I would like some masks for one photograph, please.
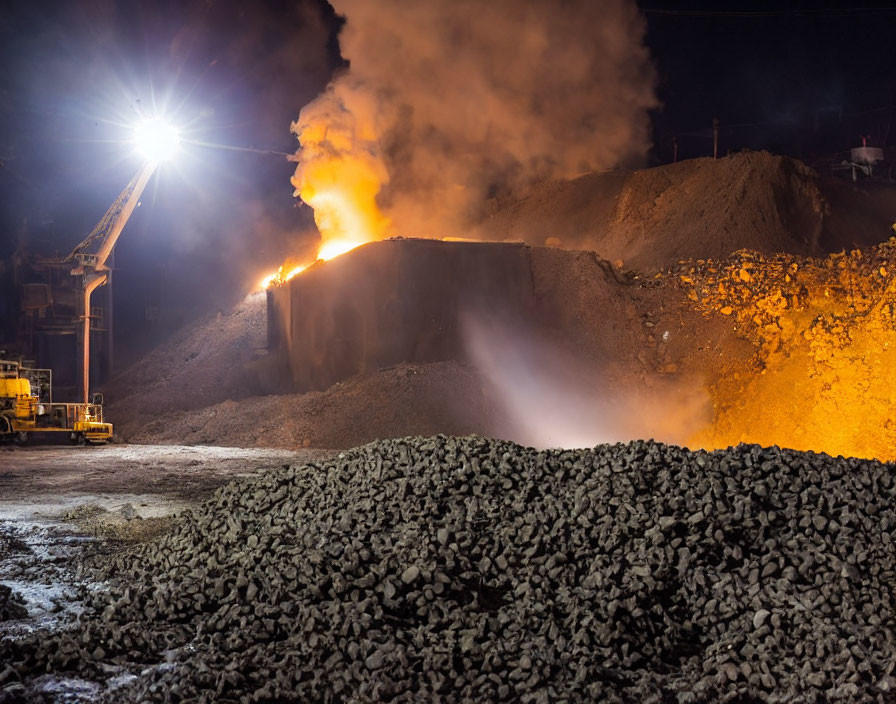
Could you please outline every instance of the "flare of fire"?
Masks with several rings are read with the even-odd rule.
[[[278,285],[288,281],[306,269],[309,265],[300,265],[287,268],[284,264],[275,272],[264,277],[260,283],[260,287],[263,291],[272,285]]]
[[[379,151],[379,135],[370,107],[359,103],[359,94],[333,86],[302,110],[298,119],[290,128],[298,137],[301,147],[294,158],[298,165],[290,181],[295,188],[294,195],[313,208],[315,221],[321,238],[316,260],[330,260],[365,243],[383,239],[389,233],[390,221],[382,214],[376,199],[388,179],[388,172]],[[305,269],[307,265],[291,269],[285,265],[277,272],[264,278],[262,288],[287,281]]]

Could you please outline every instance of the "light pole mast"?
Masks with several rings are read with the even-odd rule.
[[[81,277],[80,284],[82,295],[82,360],[82,376],[81,380],[83,403],[89,404],[91,295],[94,290],[108,281],[109,268],[106,263],[123,229],[137,205],[149,181],[159,164],[173,155],[177,150],[180,140],[178,131],[157,117],[145,121],[135,127],[134,142],[145,160],[142,167],[121,193],[91,233],[62,262],[74,262],[71,274]]]
[[[158,165],[158,161],[147,161],[134,178],[124,189],[93,231],[64,261],[74,260],[75,266],[70,273],[81,277],[82,305],[82,376],[81,380],[83,403],[89,403],[91,296],[95,289],[106,283],[108,269],[106,263],[124,227],[132,214],[150,179]],[[99,242],[98,251],[94,254],[86,251],[92,244]]]

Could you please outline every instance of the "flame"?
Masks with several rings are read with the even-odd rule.
[[[283,281],[288,281],[306,269],[308,265],[301,265],[295,267],[288,271],[284,277],[283,276]]]
[[[319,260],[328,260],[345,253],[359,246],[364,243],[345,240],[331,240],[322,245],[318,257]]]
[[[331,88],[303,109],[297,122],[292,123],[291,129],[298,137],[301,147],[295,158],[297,168],[291,179],[295,195],[311,207],[321,239],[316,260],[329,260],[366,243],[383,239],[387,236],[391,225],[378,206],[377,197],[388,180],[385,164],[379,154],[378,135],[369,110],[359,105],[348,107],[353,94],[342,94]],[[261,283],[262,288],[286,282],[305,269],[308,265],[292,268],[285,264],[276,273],[266,276]]]
[[[260,283],[259,288],[263,290],[269,287],[278,280],[279,277],[282,270],[282,266],[278,271],[268,275],[263,278]]]
[[[330,162],[310,163],[306,168],[301,162],[292,181],[296,186],[296,195],[313,208],[315,221],[321,236],[321,245],[318,258],[328,259],[364,243],[381,239],[386,236],[388,221],[380,212],[375,199],[380,186],[366,171],[367,166],[361,162],[355,163],[344,157]]]
[[[284,272],[284,266],[279,267],[277,271],[264,277],[260,283],[260,289],[264,290],[275,284],[279,285],[290,280],[309,267],[306,265],[299,265],[291,268]]]
[[[292,123],[291,129],[298,137],[301,147],[296,156],[297,166],[291,182],[295,189],[294,193],[313,209],[315,221],[321,237],[318,259],[329,259],[365,243],[385,238],[392,225],[379,209],[377,198],[389,179],[385,163],[380,154],[378,129],[369,106],[356,104],[357,94],[332,88],[302,109],[297,122]]]

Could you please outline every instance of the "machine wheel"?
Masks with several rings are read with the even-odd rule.
[[[88,444],[88,441],[86,437],[83,433],[79,433],[78,436],[77,440],[77,444],[81,446],[84,446]]]
[[[27,444],[28,440],[28,435],[25,431],[20,431],[15,434],[15,440],[17,444],[23,445]]]
[[[9,441],[13,439],[14,433],[10,419],[6,416],[0,416],[0,441]]]

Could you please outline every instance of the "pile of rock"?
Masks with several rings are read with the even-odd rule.
[[[0,584],[0,622],[17,619],[26,618],[28,613],[21,594],[12,590],[12,588],[4,584]]]
[[[163,539],[118,556],[107,569],[110,591],[94,595],[77,628],[52,638],[0,645],[0,660],[12,661],[17,675],[73,669],[85,674],[140,672],[139,676],[107,696],[114,701],[588,701],[621,702],[885,701],[896,686],[896,544],[896,483],[893,465],[749,446],[706,454],[644,441],[582,451],[538,451],[474,436],[384,441],[355,449],[319,465],[287,467],[225,487]]]
[[[833,254],[821,260],[782,254],[770,257],[754,252],[739,252],[725,260],[682,263],[671,273],[698,311],[708,316],[730,317],[738,334],[751,343],[755,354],[749,369],[730,369],[710,388],[715,410],[712,426],[694,439],[704,446],[721,447],[746,441],[825,451],[834,454],[896,460],[896,391],[892,382],[896,359],[896,237],[871,249]]]
[[[814,326],[829,325],[831,320],[866,315],[870,312],[896,304],[896,237],[872,248],[832,254],[825,258],[814,259],[785,254],[767,256],[755,251],[740,251],[723,260],[682,261],[671,270],[699,310],[735,316],[743,333],[757,343],[763,357],[777,350],[790,334],[803,333],[806,323],[797,326],[792,319],[801,312]]]

